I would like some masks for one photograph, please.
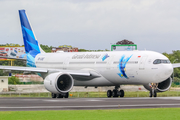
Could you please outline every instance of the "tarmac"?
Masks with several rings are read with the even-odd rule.
[[[180,107],[180,97],[163,97],[151,98],[147,97],[135,98],[62,98],[57,99],[47,98],[21,98],[23,97],[17,98],[12,97],[14,98],[1,97],[0,100],[0,111],[29,111],[48,110],[80,110],[109,109],[127,109],[146,108],[159,108]]]

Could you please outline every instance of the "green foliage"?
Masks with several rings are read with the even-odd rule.
[[[4,46],[9,47],[13,46],[18,47],[22,45],[11,43],[10,44],[8,43],[4,44],[0,44],[0,46]],[[24,46],[23,44],[22,46]]]
[[[17,60],[12,61],[14,62],[13,66],[26,66],[26,62],[25,61]],[[5,61],[0,61],[0,65],[10,66],[11,65],[11,61],[9,61],[3,60]]]
[[[45,52],[50,53],[52,49],[52,46],[49,47],[48,45],[41,45],[43,44],[40,45],[41,47]],[[102,50],[90,50],[82,49],[78,49],[79,52],[92,52],[105,51],[110,51],[108,49]]]
[[[180,69],[179,68],[175,68],[174,71],[174,76],[180,78]]]
[[[14,84],[12,85],[20,84],[20,82],[18,78],[14,76],[12,76],[8,78],[8,84]]]
[[[15,60],[15,61],[12,62],[14,62],[13,66],[26,66],[26,62],[24,61],[19,60]],[[10,63],[11,61],[0,61],[0,65],[9,66],[12,64]],[[0,70],[0,76],[8,76],[9,73],[5,72],[2,71],[4,70]],[[23,73],[23,71],[12,71],[13,74],[19,73]]]
[[[180,63],[180,50],[176,50],[178,51],[171,51],[173,52],[169,54],[167,53],[163,53],[163,55],[164,55],[169,58],[169,59],[171,62],[171,63],[175,62],[173,63]]]
[[[78,49],[79,52],[87,52],[87,50],[83,49]]]
[[[6,46],[6,44],[0,44],[0,46]]]
[[[175,82],[180,83],[180,78],[176,77],[174,77],[173,82]]]
[[[180,78],[176,77],[174,77],[173,82],[171,86],[172,87],[180,87]]]
[[[52,46],[49,47],[48,45],[43,45],[41,44],[40,46],[45,52],[50,53],[52,49]]]
[[[4,73],[3,70],[0,70],[0,76],[8,76],[8,73]]]
[[[14,62],[14,66],[26,66],[26,61],[16,60]]]
[[[180,83],[178,83],[172,82],[171,87],[180,87]]]
[[[175,63],[180,63],[180,50],[176,50],[178,51],[172,51],[172,53],[168,54],[169,53],[164,53],[162,54],[166,56],[167,57],[168,57],[172,64]],[[180,68],[175,68],[174,71],[174,77],[177,77],[174,79],[177,79],[178,78],[179,80],[180,76]]]
[[[8,65],[9,63],[9,61],[0,61],[0,65]]]
[[[90,50],[82,49],[78,49],[78,52],[95,52],[106,51],[110,51],[108,49],[102,50]]]

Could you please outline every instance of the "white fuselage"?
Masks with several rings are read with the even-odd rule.
[[[167,63],[155,64],[152,63],[157,59],[164,60],[168,60],[168,58],[161,54],[156,52],[148,51],[118,51],[114,52],[72,52],[50,53],[46,53],[38,54],[35,59],[35,63],[37,68],[51,68],[55,69],[76,70],[89,70],[92,74],[96,74],[101,76],[90,80],[80,80],[76,79],[74,85],[77,86],[107,86],[125,84],[139,84],[154,83],[158,83],[163,81],[170,77],[173,71],[173,68],[171,63]]]

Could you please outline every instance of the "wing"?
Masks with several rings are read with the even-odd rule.
[[[92,79],[96,77],[100,77],[100,76],[97,72],[90,70],[71,70],[55,69],[39,68],[30,67],[26,67],[10,66],[0,66],[0,69],[7,70],[11,70],[24,71],[31,72],[40,73],[44,73],[46,74],[54,72],[61,72],[66,73],[72,75],[73,78],[82,78],[86,77],[88,79]]]
[[[38,69],[38,68],[29,67],[25,67],[11,66],[0,66],[0,69],[7,70],[11,70],[24,71],[33,72],[46,73],[48,72],[48,70],[43,68]]]
[[[172,64],[173,68],[176,68],[180,67],[180,63],[174,63],[176,64]]]

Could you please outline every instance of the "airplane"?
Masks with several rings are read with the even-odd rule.
[[[124,97],[124,90],[120,89],[120,85],[126,85],[131,84],[138,85],[142,85],[149,91],[149,97],[157,97],[157,93],[167,91],[170,87],[172,82],[172,78],[173,68],[180,67],[180,64],[171,64],[168,58],[160,53],[152,51],[140,51],[136,50],[132,51],[116,51],[94,52],[67,52],[49,53],[45,53],[41,48],[38,42],[32,29],[26,14],[25,10],[19,10],[19,14],[22,31],[23,39],[26,53],[27,61],[27,67],[7,66],[0,66],[0,69],[9,70],[16,70],[28,72],[36,73],[41,76],[44,80],[44,85],[47,90],[51,92],[52,98],[68,98],[70,92],[74,86],[92,87],[115,86],[114,90],[107,90],[107,97]]]

